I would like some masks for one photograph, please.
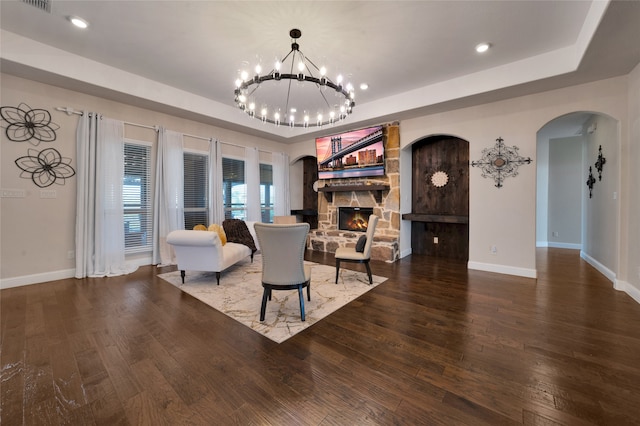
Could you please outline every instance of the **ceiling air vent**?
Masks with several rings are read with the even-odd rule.
[[[25,3],[35,7],[46,12],[51,13],[51,1],[49,0],[23,0],[21,1]]]

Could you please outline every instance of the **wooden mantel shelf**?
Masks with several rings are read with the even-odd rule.
[[[408,220],[417,222],[440,223],[451,223],[466,224],[470,222],[468,216],[442,215],[423,214],[417,213],[408,213],[402,215],[402,220]]]
[[[372,184],[372,185],[361,184],[357,185],[331,185],[318,188],[318,192],[323,192],[328,202],[333,202],[333,193],[336,192],[367,191],[371,191],[375,198],[378,203],[382,203],[382,192],[390,189],[389,185]]]

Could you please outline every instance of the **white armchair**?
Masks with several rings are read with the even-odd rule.
[[[185,283],[185,270],[216,272],[217,283],[219,286],[221,272],[248,256],[253,260],[253,254],[251,249],[243,244],[228,242],[223,246],[217,232],[188,230],[177,230],[169,233],[167,237],[167,243],[173,246],[176,256],[178,268],[181,272],[182,283]],[[253,223],[247,223],[250,232],[254,235]]]

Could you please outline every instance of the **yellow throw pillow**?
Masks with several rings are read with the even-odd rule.
[[[226,233],[225,232],[222,226],[221,226],[217,224],[211,224],[208,229],[208,230],[213,232],[217,232],[220,240],[223,246],[227,243]]]
[[[204,231],[208,230],[207,229],[204,225],[200,224],[193,226],[193,230]]]

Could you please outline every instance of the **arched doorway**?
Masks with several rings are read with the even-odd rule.
[[[436,135],[421,139],[412,144],[412,190],[411,213],[403,215],[403,219],[411,221],[411,249],[413,254],[422,254],[439,257],[468,260],[469,244],[469,145],[467,141],[448,135]]]
[[[614,282],[618,267],[619,173],[619,133],[617,120],[598,112],[580,111],[558,117],[544,125],[537,133],[537,183],[536,206],[536,247],[553,247],[580,250],[581,256]],[[599,156],[601,165],[601,174],[598,171]],[[591,188],[586,184],[591,179]]]

